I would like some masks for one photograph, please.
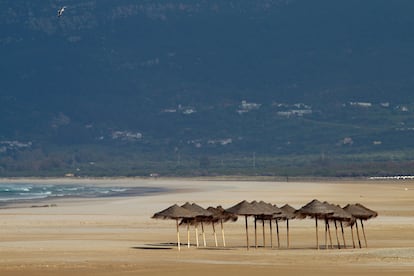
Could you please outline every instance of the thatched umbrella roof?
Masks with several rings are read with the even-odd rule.
[[[253,205],[245,200],[243,200],[237,204],[225,210],[228,212],[237,215],[244,215],[246,216],[255,215],[257,214],[257,210],[255,209]]]
[[[286,220],[286,225],[287,243],[287,248],[290,248],[290,244],[289,227],[289,220],[292,219],[296,218],[298,216],[296,213],[297,210],[288,204],[286,204],[280,208],[282,210],[285,217],[283,218],[284,217],[280,218]]]
[[[183,218],[181,222],[180,221],[180,225],[185,224],[190,224],[192,225],[197,224],[200,222],[207,222],[211,221],[213,214],[209,211],[198,205],[194,203],[190,204],[191,203],[187,202],[185,204],[181,206],[181,207],[186,209],[191,212],[193,216],[189,218]]]
[[[273,208],[278,211],[277,213],[275,212],[272,217],[274,218],[272,219],[284,220],[288,218],[288,214],[282,209],[278,207],[276,206],[278,205],[273,205]]]
[[[367,242],[364,226],[362,221],[370,219],[375,217],[378,216],[378,213],[370,209],[369,209],[361,204],[357,203],[358,204],[350,204],[346,205],[343,209],[351,214],[355,219],[353,222],[355,222],[356,230],[358,238],[359,246],[361,249],[361,242],[359,236],[358,225],[356,219],[359,219],[361,223],[363,233],[366,247],[368,247]],[[351,225],[351,232],[352,230],[352,223]],[[355,248],[355,243],[354,246]]]
[[[306,217],[306,216],[314,218],[325,218],[329,215],[333,214],[334,212],[330,207],[315,199],[310,202],[302,207],[298,210],[297,210],[295,214],[298,214]]]
[[[274,215],[277,215],[282,213],[282,211],[277,207],[269,203],[267,203],[263,201],[258,202],[256,201],[252,201],[251,204],[256,211],[255,218],[255,243],[256,249],[258,245],[257,242],[257,223],[256,225],[257,220],[262,221],[263,233],[263,244],[264,248],[266,246],[265,235],[265,222],[267,219],[270,223],[270,232],[271,230],[271,219],[272,221]],[[271,241],[272,243],[272,238]]]
[[[220,222],[223,245],[225,248],[226,244],[225,239],[224,228],[223,223],[229,221],[235,222],[238,218],[238,216],[232,213],[227,212],[226,210],[221,207],[223,206],[211,207],[211,206],[206,209],[212,213],[212,217],[210,217],[210,221],[208,222],[211,222],[213,227],[213,233],[216,247],[218,246],[217,239],[217,237],[215,227],[215,223],[216,223]]]
[[[152,218],[157,219],[176,219],[187,218],[191,218],[194,216],[192,212],[175,204],[159,212],[155,213],[152,217]]]
[[[177,245],[179,251],[180,249],[180,242],[179,227],[178,220],[182,218],[189,218],[193,217],[193,213],[190,211],[177,205],[178,204],[175,204],[159,212],[155,213],[152,217],[152,218],[157,219],[175,219],[176,221],[177,237]]]
[[[375,211],[366,207],[363,205],[359,203],[356,203],[355,205],[362,209],[366,210],[367,212],[371,212],[372,215],[371,218],[377,217],[378,215],[379,214]]]
[[[296,218],[296,214],[295,213],[297,210],[288,204],[286,204],[280,208],[283,212],[285,216],[286,219],[292,219]]]
[[[255,201],[251,202],[251,204],[256,211],[256,216],[257,216],[261,219],[272,219],[273,217],[273,215],[282,214],[282,210],[276,206],[269,203],[267,203],[263,201],[257,202],[258,201]]]
[[[358,204],[350,204],[346,205],[343,209],[349,213],[354,217],[358,219],[367,220],[374,217],[378,216],[378,213],[370,209],[369,209],[361,204],[357,203]]]
[[[217,222],[221,220],[223,220],[223,222],[231,221],[233,222],[237,221],[238,217],[238,216],[234,214],[227,211],[221,206],[213,207],[211,206],[207,208],[208,211],[212,213],[212,221]]]
[[[181,207],[186,209],[193,213],[193,217],[197,219],[199,219],[198,218],[202,220],[204,218],[208,217],[212,217],[213,214],[209,211],[200,206],[195,203],[189,204],[191,203],[187,202],[185,204],[181,206]]]
[[[195,226],[196,236],[196,240],[197,248],[199,244],[198,239],[198,230],[197,226],[199,222],[201,222],[202,234],[203,238],[204,246],[206,246],[206,241],[203,222],[209,222],[212,218],[213,214],[209,211],[200,206],[195,203],[189,204],[191,203],[187,202],[185,204],[180,207],[182,207],[188,210],[193,213],[194,217],[192,218],[184,218],[181,223],[182,224],[186,223],[187,225],[192,224],[196,225]],[[187,227],[188,239],[188,246],[189,244],[189,227]]]
[[[351,225],[355,222],[355,218],[349,213],[343,209],[338,205],[336,205],[329,203],[325,201],[324,204],[325,204],[334,211],[334,213],[329,215],[328,214],[328,219],[333,221],[335,226],[335,232],[337,241],[338,249],[342,248],[341,247],[338,234],[338,227],[337,222],[339,221],[340,223],[344,247],[346,247],[346,243],[344,233],[343,226],[343,222],[347,222],[347,225]]]
[[[245,200],[243,200],[237,204],[225,210],[228,212],[237,215],[241,215],[245,216],[246,239],[247,241],[247,249],[249,249],[249,242],[248,227],[247,218],[248,216],[252,216],[257,214],[257,211],[255,207],[250,203]]]
[[[326,205],[315,199],[310,202],[304,206],[297,210],[295,214],[298,214],[303,217],[308,217],[315,218],[316,234],[316,246],[318,250],[319,248],[318,227],[318,219],[325,219],[325,224],[329,215],[333,214],[335,212],[330,207]],[[325,227],[325,241],[327,237],[327,227]]]
[[[353,220],[353,216],[348,212],[343,209],[338,205],[335,205],[325,201],[323,204],[326,204],[329,208],[333,210],[333,213],[328,215],[329,220],[330,219],[342,221],[349,221]]]

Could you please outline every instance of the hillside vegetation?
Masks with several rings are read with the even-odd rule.
[[[228,1],[183,0],[57,1],[7,1],[0,2],[0,176],[73,174],[81,176],[130,175],[211,175],[234,174],[345,176],[413,174],[414,130],[414,18],[412,14],[414,2],[405,0],[329,1],[286,0]],[[66,5],[63,15],[57,18],[57,9]]]

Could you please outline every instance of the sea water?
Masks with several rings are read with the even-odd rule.
[[[115,187],[75,184],[46,184],[14,183],[0,182],[0,204],[15,202],[35,200],[55,198],[91,198],[106,197],[129,196],[141,196],[153,193],[157,193],[166,191],[166,189],[159,187]]]

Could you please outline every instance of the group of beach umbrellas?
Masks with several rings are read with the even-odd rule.
[[[279,228],[279,221],[286,221],[287,248],[290,248],[289,225],[289,220],[309,218],[315,219],[316,233],[316,248],[319,249],[318,219],[325,222],[325,248],[328,248],[328,236],[330,243],[330,247],[333,248],[332,238],[330,228],[330,222],[333,222],[335,228],[337,248],[341,248],[340,238],[338,234],[338,227],[340,226],[342,235],[343,247],[346,248],[346,243],[344,233],[344,226],[350,226],[351,230],[353,246],[355,249],[354,232],[353,227],[355,226],[358,239],[358,244],[360,248],[362,247],[359,233],[357,220],[359,220],[361,225],[366,248],[367,242],[363,221],[370,219],[377,216],[377,212],[369,209],[361,204],[349,204],[344,207],[326,202],[321,202],[315,199],[297,210],[291,206],[287,204],[279,208],[276,205],[262,201],[255,201],[249,202],[244,200],[227,209],[223,209],[221,206],[204,208],[194,203],[188,202],[181,206],[175,204],[161,211],[154,214],[152,218],[161,219],[172,219],[176,220],[178,250],[180,250],[180,242],[179,225],[187,225],[187,246],[190,247],[190,226],[194,226],[196,234],[196,246],[199,247],[199,239],[198,228],[200,225],[204,248],[206,246],[205,229],[205,224],[212,224],[213,232],[216,248],[218,244],[216,230],[216,225],[220,223],[221,229],[223,247],[226,246],[223,223],[229,221],[236,221],[239,216],[244,216],[245,220],[246,241],[247,249],[250,247],[249,238],[248,217],[254,217],[255,245],[256,249],[258,247],[257,236],[257,222],[261,222],[263,231],[263,247],[266,247],[265,223],[269,222],[270,238],[270,244],[273,248],[273,222],[275,222],[277,238],[277,246],[280,247]]]
[[[238,216],[225,210],[221,206],[213,207],[209,207],[205,209],[194,203],[191,204],[188,202],[181,206],[175,204],[161,211],[154,214],[152,218],[159,219],[172,219],[176,220],[178,250],[180,250],[180,244],[179,225],[187,224],[187,246],[190,247],[190,225],[195,226],[196,238],[196,246],[199,247],[199,243],[198,226],[201,225],[201,228],[203,240],[203,245],[206,246],[206,242],[204,224],[212,224],[213,232],[216,247],[218,246],[218,242],[216,230],[216,224],[220,224],[221,228],[221,233],[223,246],[225,247],[226,245],[223,222],[232,221],[236,221]]]
[[[318,226],[318,220],[323,220],[325,223],[325,248],[328,248],[327,240],[329,235],[330,246],[333,248],[333,246],[329,222],[334,222],[338,249],[342,248],[341,247],[338,234],[338,223],[341,227],[344,248],[346,248],[346,243],[343,228],[344,224],[351,227],[351,231],[353,246],[355,248],[355,244],[353,226],[355,225],[360,249],[362,247],[361,244],[358,228],[358,224],[357,220],[359,219],[361,224],[366,247],[368,247],[365,231],[363,224],[363,220],[367,220],[376,217],[378,213],[358,203],[356,204],[349,204],[342,208],[338,205],[336,205],[326,202],[321,202],[315,199],[313,200],[296,211],[298,218],[305,218],[307,217],[315,219],[316,233],[316,248],[319,249]]]

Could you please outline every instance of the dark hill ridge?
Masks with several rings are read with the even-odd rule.
[[[44,1],[40,2],[18,0],[0,2],[0,74],[0,140],[7,149],[0,152],[4,172],[26,170],[29,165],[21,165],[26,160],[52,158],[57,168],[63,169],[99,158],[110,163],[106,157],[116,155],[121,161],[158,156],[157,165],[170,158],[175,166],[178,157],[198,160],[205,155],[220,160],[237,156],[251,156],[252,152],[270,157],[297,154],[336,155],[355,154],[379,155],[391,150],[408,152],[413,146],[412,137],[414,102],[413,54],[414,34],[413,2],[407,0],[327,1],[288,0],[226,1],[203,0],[181,1],[164,0],[146,1],[121,0],[117,1]],[[62,6],[67,6],[62,16],[57,18],[57,9]],[[15,147],[15,141],[31,147]],[[51,166],[40,164],[34,171]],[[97,150],[102,156],[92,158]]]

